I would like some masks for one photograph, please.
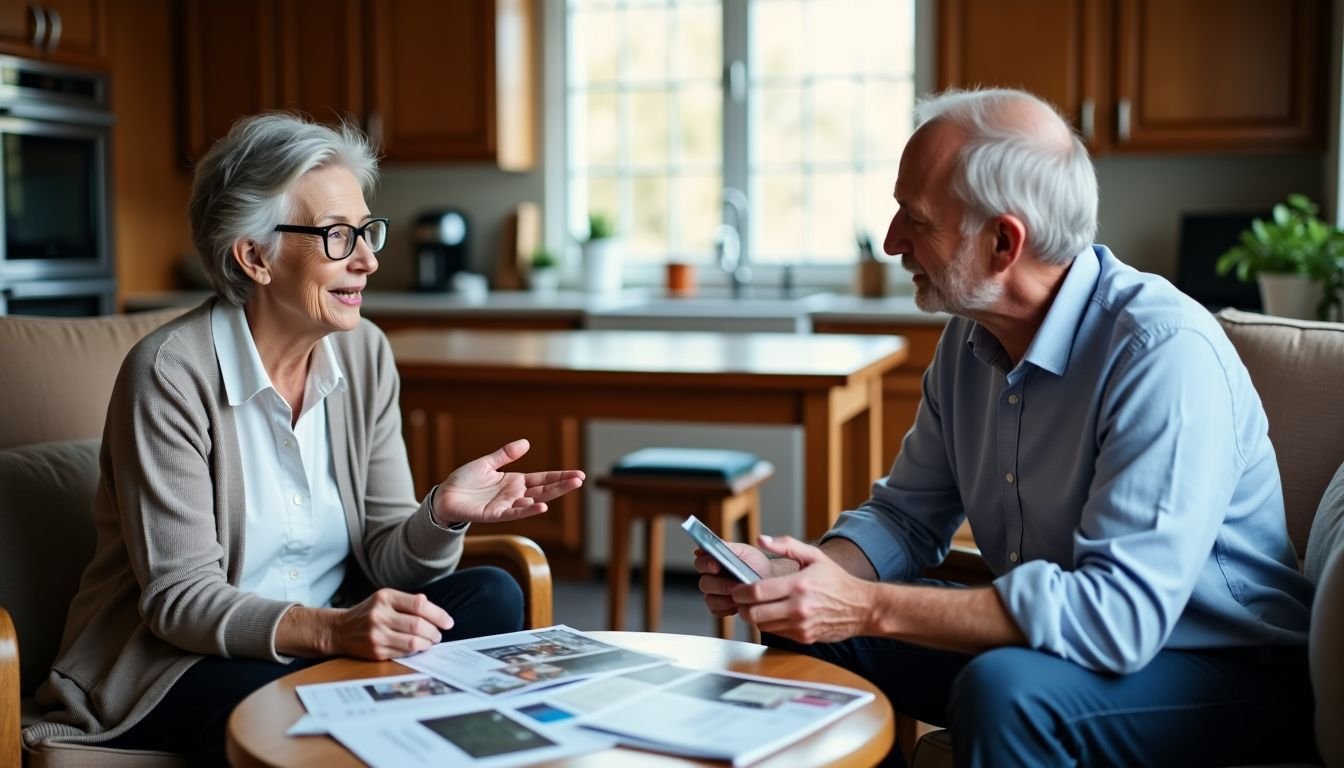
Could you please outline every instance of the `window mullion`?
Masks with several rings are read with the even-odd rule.
[[[739,223],[742,252],[751,257],[751,225],[756,220],[757,207],[749,187],[749,169],[751,148],[749,144],[749,103],[752,98],[751,75],[747,68],[750,57],[749,29],[753,3],[741,0],[724,0],[722,5],[723,55],[724,68],[722,84],[723,100],[723,158],[722,165],[723,185],[743,192],[748,195],[749,206],[747,220]],[[745,87],[744,98],[735,101],[729,79],[729,71],[736,61],[741,68]]]

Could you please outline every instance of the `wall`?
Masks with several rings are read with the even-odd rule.
[[[108,31],[108,69],[111,74],[111,105],[116,119],[112,143],[114,253],[118,285],[118,305],[128,294],[177,288],[177,264],[183,254],[191,252],[186,207],[191,179],[177,155],[177,121],[171,0],[118,0],[106,3]]]
[[[1137,268],[1171,277],[1176,273],[1180,220],[1183,213],[1265,211],[1294,191],[1322,201],[1325,167],[1323,154],[1308,154],[1244,156],[1102,156],[1095,160],[1100,190],[1099,242],[1108,245],[1118,257]]]

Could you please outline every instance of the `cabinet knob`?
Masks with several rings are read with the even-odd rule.
[[[33,48],[41,49],[46,36],[47,26],[47,18],[46,14],[42,8],[30,3],[28,7],[33,15],[34,22],[32,39],[31,44]]]
[[[45,48],[48,53],[55,49],[59,44],[62,33],[62,20],[59,11],[53,8],[48,8],[47,13],[50,19],[50,31]]]

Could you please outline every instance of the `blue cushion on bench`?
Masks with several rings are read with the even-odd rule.
[[[730,480],[751,470],[759,461],[758,457],[748,452],[734,450],[716,449],[650,447],[638,450],[621,457],[612,467],[612,475],[624,475],[639,474],[712,478]]]

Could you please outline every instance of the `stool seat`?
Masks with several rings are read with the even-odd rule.
[[[675,448],[645,448],[622,457],[613,466],[610,474],[596,480],[597,485],[611,491],[612,512],[608,572],[610,628],[623,629],[630,571],[629,533],[634,522],[644,520],[646,552],[644,619],[647,631],[656,631],[661,613],[663,566],[664,517],[674,517],[678,523],[693,514],[724,540],[737,540],[733,533],[739,522],[745,523],[745,540],[755,542],[760,534],[759,486],[775,472],[772,464],[746,452],[715,449]],[[717,620],[719,637],[731,638],[733,619],[729,617]]]

